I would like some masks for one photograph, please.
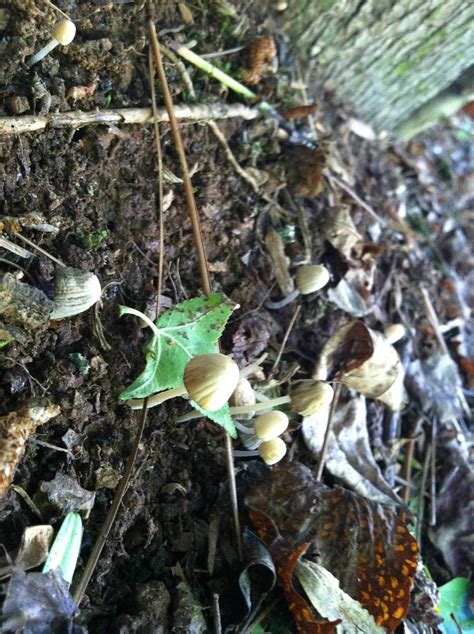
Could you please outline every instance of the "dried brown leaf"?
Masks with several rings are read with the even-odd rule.
[[[363,242],[363,238],[356,228],[353,222],[347,207],[332,208],[323,227],[323,234],[326,240],[348,260],[351,260],[354,254],[353,251],[355,247]]]
[[[283,241],[279,234],[274,229],[270,227],[267,232],[265,238],[265,244],[271,257],[274,268],[274,274],[278,285],[284,295],[289,294],[294,288],[294,283],[288,269],[289,269],[290,260],[285,254]]]
[[[325,380],[334,376],[346,386],[359,392],[367,397],[381,400],[393,411],[401,409],[405,403],[405,392],[403,386],[404,372],[398,353],[382,334],[368,328],[361,322],[353,322],[338,330],[328,341],[324,347],[312,377],[317,380]]]
[[[374,618],[376,623],[392,633],[404,617],[408,608],[410,591],[417,566],[418,547],[415,539],[411,536],[404,523],[394,511],[339,487],[332,489],[317,481],[312,471],[303,465],[293,462],[276,467],[266,480],[256,487],[247,500],[248,506],[270,516],[282,537],[295,547],[308,543],[308,552],[318,557],[318,562],[339,580],[341,589],[360,603]]]
[[[400,499],[383,477],[379,467],[372,453],[367,427],[367,411],[365,398],[359,395],[355,398],[349,397],[339,400],[338,405],[333,415],[333,423],[330,433],[325,468],[335,477],[350,487],[359,495],[378,502],[391,505],[395,502],[401,503]],[[329,413],[329,406],[310,416],[303,419],[302,432],[306,444],[313,454],[319,458],[326,430]]]

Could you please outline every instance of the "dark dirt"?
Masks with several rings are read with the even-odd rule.
[[[79,566],[81,570],[110,505],[118,476],[123,472],[139,418],[117,398],[143,368],[142,348],[147,336],[132,317],[117,317],[120,303],[143,311],[156,286],[159,240],[154,140],[152,126],[97,127],[50,131],[0,138],[1,217],[39,213],[57,232],[49,233],[23,227],[23,234],[68,265],[97,273],[104,289],[102,308],[31,331],[20,326],[12,327],[17,340],[0,350],[0,416],[14,410],[29,397],[46,395],[61,407],[61,414],[37,431],[17,469],[14,482],[33,498],[42,481],[51,481],[59,471],[68,474],[97,496],[88,522]],[[236,560],[227,495],[224,445],[221,430],[205,421],[176,425],[175,418],[186,410],[181,402],[175,402],[150,410],[134,476],[86,594],[80,620],[92,632],[170,631],[177,617],[179,577],[173,567],[180,564],[196,598],[207,608],[214,590],[222,594],[235,582]],[[271,178],[266,190],[288,211],[284,218],[246,185],[231,168],[214,136],[205,123],[181,126],[189,165],[198,165],[193,181],[214,288],[241,306],[223,337],[223,347],[243,365],[268,350],[272,364],[294,310],[294,304],[276,313],[261,307],[276,277],[263,238],[271,225],[283,236],[292,268],[305,257],[297,204],[308,218],[312,262],[324,262],[331,270],[335,287],[345,264],[321,237],[321,228],[330,208],[353,202],[345,193],[325,185],[317,198],[298,197],[291,191],[274,193],[292,171],[305,172],[304,154],[279,142],[273,130],[258,136],[257,122],[228,121],[219,124],[241,165],[265,171]],[[27,114],[49,107],[52,112],[149,105],[145,12],[142,2],[118,3],[93,15],[100,3],[67,1],[60,6],[78,21],[78,35],[70,48],[59,50],[28,71],[23,61],[42,46],[56,17],[43,3],[20,0],[14,6],[0,2],[0,115]],[[432,291],[446,278],[422,227],[436,228],[452,199],[453,185],[468,176],[455,170],[463,161],[444,156],[450,178],[438,185],[421,183],[414,166],[418,156],[428,157],[432,178],[439,178],[440,166],[431,161],[433,143],[463,151],[453,129],[440,130],[437,137],[407,148],[371,143],[346,132],[347,113],[327,95],[320,94],[319,134],[328,144],[328,151],[354,180],[354,188],[384,219],[392,222],[403,203],[411,221],[412,242],[407,241],[402,230],[389,229],[381,244],[373,289],[381,309],[365,320],[373,328],[394,319],[398,293],[403,289],[403,313],[418,337],[405,345],[407,354],[424,354],[434,341],[420,305],[418,283],[423,281]],[[186,28],[174,3],[156,3],[158,31],[178,28],[181,41],[198,40],[197,51],[208,52],[248,43],[256,34],[273,32],[273,17],[245,13],[247,6],[230,18],[223,9],[209,11],[206,2],[191,6],[196,24]],[[174,304],[201,291],[192,235],[181,186],[165,182],[165,194],[174,193],[166,215],[164,296]],[[306,377],[324,343],[346,316],[323,297],[302,300],[302,310],[288,341],[280,368],[281,376],[297,363],[299,375]],[[11,487],[0,501],[0,540],[9,551],[17,547],[23,529],[39,520]],[[51,296],[55,265],[39,254],[25,261],[1,249],[0,270],[17,272],[16,264],[26,271],[25,279]],[[265,80],[270,102],[286,107],[298,101],[289,85],[296,69],[288,59],[276,75]],[[383,407],[375,402],[369,411],[373,438],[381,444],[391,436]],[[222,99],[222,88],[190,70],[199,103]],[[213,577],[206,573],[210,520],[220,517],[219,545]],[[177,175],[180,169],[167,125],[161,128],[165,165]],[[178,72],[165,62],[175,104],[189,99]],[[298,438],[298,419],[293,420],[295,452],[306,465],[316,462]],[[355,204],[351,216],[363,235],[371,219]],[[96,85],[92,95],[74,102],[68,95],[72,87]],[[454,319],[441,299],[435,303],[441,320]],[[80,353],[91,368],[86,377],[74,361]],[[233,73],[240,68],[239,56],[223,57]],[[34,84],[43,86],[48,97],[35,97]],[[112,485],[104,486],[103,471],[113,474]],[[97,336],[97,320],[102,324],[106,345]],[[166,608],[153,610],[147,593]],[[236,470],[244,476],[249,463],[240,462]],[[64,448],[67,439],[69,454],[39,442]],[[276,286],[270,294],[276,300],[282,295]],[[233,619],[229,605],[223,607],[226,618]],[[464,223],[462,202],[456,216]],[[12,329],[0,316],[0,327]],[[408,430],[414,412],[405,421]]]

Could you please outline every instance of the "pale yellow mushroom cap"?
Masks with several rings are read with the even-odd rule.
[[[197,356],[190,360],[184,371],[184,384],[189,395],[197,404],[205,410],[213,412],[221,408],[227,402],[234,391],[239,380],[239,369],[236,363],[228,356],[217,353]]]
[[[254,425],[256,437],[264,441],[268,441],[281,435],[287,429],[289,422],[287,415],[281,411],[275,410],[261,415],[256,418]]]
[[[256,403],[256,397],[255,392],[247,378],[241,378],[239,381],[235,390],[231,396],[229,402],[232,407],[236,407],[252,405]],[[238,418],[248,419],[253,418],[255,412],[250,412],[246,414],[240,414]]]
[[[393,344],[400,340],[405,336],[406,332],[404,325],[400,323],[392,324],[387,325],[384,329],[384,334],[389,343]]]
[[[75,36],[76,32],[76,28],[75,24],[71,21],[65,19],[55,24],[52,30],[52,35],[55,40],[60,44],[65,46],[71,43]]]
[[[259,454],[266,464],[271,465],[278,463],[281,459],[285,456],[287,449],[285,442],[280,438],[276,438],[264,442],[260,445],[259,450]]]
[[[298,268],[295,275],[295,279],[297,288],[302,295],[308,294],[320,290],[328,283],[330,278],[329,271],[323,265],[303,265]]]
[[[290,393],[291,403],[292,409],[301,415],[306,417],[311,415],[322,409],[330,404],[333,398],[334,394],[333,388],[327,383],[321,381],[309,380],[300,383],[293,388]]]

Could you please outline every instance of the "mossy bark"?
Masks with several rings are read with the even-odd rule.
[[[352,106],[357,114],[378,129],[395,130],[410,114],[450,85],[471,64],[474,57],[474,2],[463,0],[295,0],[284,13],[292,42],[314,63],[317,76],[344,101]]]

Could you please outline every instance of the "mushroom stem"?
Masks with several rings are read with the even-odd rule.
[[[184,385],[182,385],[175,388],[169,389],[154,395],[148,399],[148,409],[156,406],[164,402],[173,398],[187,394],[187,391]],[[134,410],[138,410],[143,409],[144,399],[131,399],[127,404]]]
[[[292,402],[289,394],[275,399],[267,400],[253,404],[241,406],[230,407],[229,410],[230,414],[237,416],[242,414],[251,413],[256,411],[269,410],[280,405],[286,404]],[[176,419],[176,422],[185,422],[199,418],[204,417],[204,416],[195,410]],[[149,402],[154,398],[150,397]]]
[[[259,456],[259,451],[257,450],[235,450],[234,448],[233,453],[234,457],[240,458],[249,457],[254,457]]]
[[[266,301],[264,305],[267,308],[271,310],[277,310],[282,308],[293,302],[301,293],[298,289],[294,289],[290,294],[281,300],[274,302],[270,301]]]
[[[254,426],[252,425],[248,426],[237,420],[234,422],[236,429],[244,434],[246,434],[251,435],[255,433]]]
[[[56,39],[52,39],[52,40],[26,62],[26,67],[30,67],[40,61],[54,49],[59,43]]]
[[[264,401],[249,405],[237,406],[229,408],[231,414],[236,415],[248,413],[255,411],[269,410],[275,407],[285,404],[290,403],[291,399],[289,395],[285,395],[274,399]]]

